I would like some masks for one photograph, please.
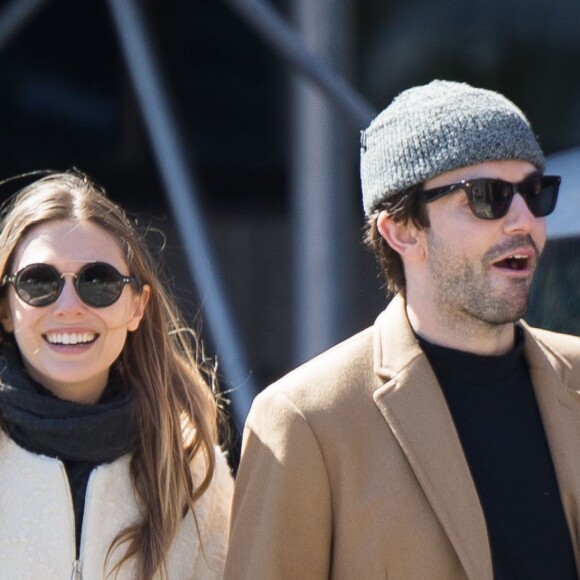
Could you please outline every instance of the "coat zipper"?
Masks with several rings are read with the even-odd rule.
[[[81,531],[81,539],[79,549],[79,554],[76,554],[76,548],[73,550],[77,558],[73,562],[71,580],[82,580],[82,557],[85,538],[85,533],[87,514],[87,510],[89,503],[89,498],[95,471],[94,468],[89,477],[87,485],[87,490],[85,496],[85,510],[83,515],[83,519]],[[61,461],[60,464],[69,498],[69,503],[71,512],[73,536],[73,543],[75,543],[75,521],[73,500],[70,485],[64,464]]]
[[[73,568],[71,578],[71,580],[82,580],[82,562],[79,560],[75,560],[73,563]]]
[[[73,576],[76,580],[82,580],[82,569],[84,550],[86,539],[86,532],[88,516],[89,516],[90,500],[92,490],[95,474],[99,467],[95,467],[89,475],[85,496],[84,512],[81,529],[79,552],[76,563],[78,563],[79,572],[78,579]]]

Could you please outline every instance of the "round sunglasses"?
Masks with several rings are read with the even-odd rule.
[[[473,214],[480,219],[491,220],[502,218],[506,215],[515,194],[520,193],[532,214],[536,217],[544,217],[552,213],[556,204],[561,178],[557,176],[549,176],[534,174],[516,184],[498,179],[482,178],[464,181],[440,187],[422,191],[421,193],[425,202],[430,202],[458,190],[465,190],[469,206]]]
[[[77,273],[65,272],[59,273],[57,269],[49,264],[37,263],[29,265],[12,275],[5,275],[2,281],[2,285],[13,284],[17,295],[27,304],[37,307],[43,307],[55,303],[64,288],[65,276],[72,276],[74,281],[74,287],[80,299],[90,307],[101,308],[109,306],[116,302],[120,297],[126,284],[135,284],[137,279],[133,276],[125,276],[119,273],[112,265],[102,262],[86,263]]]

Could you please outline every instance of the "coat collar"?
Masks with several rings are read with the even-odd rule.
[[[492,578],[491,557],[485,521],[476,490],[448,407],[428,360],[419,346],[406,315],[404,299],[397,295],[375,323],[374,369],[381,381],[372,394],[376,404],[400,446],[456,551],[469,579],[487,580]],[[578,495],[580,488],[580,462],[577,458],[580,441],[580,384],[575,388],[569,387],[572,364],[555,346],[555,335],[533,329],[521,322],[524,332],[524,350],[550,449],[561,493],[562,500],[578,562],[580,551],[580,521]]]
[[[580,442],[580,394],[577,375],[572,374],[572,362],[553,346],[555,335],[549,340],[550,333],[531,328],[522,322],[525,338],[524,351],[548,442],[558,482],[562,502],[570,531],[576,557],[577,565],[580,561],[580,516],[578,499],[580,487],[580,463],[578,459]]]
[[[451,416],[443,395],[426,357],[419,346],[408,321],[403,298],[397,295],[375,323],[374,368],[382,383],[373,393],[374,400],[400,446],[456,551],[468,577],[475,580],[492,580],[491,556],[484,517],[473,481]]]

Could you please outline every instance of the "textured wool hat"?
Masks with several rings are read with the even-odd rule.
[[[361,132],[361,179],[365,214],[370,215],[386,198],[447,171],[488,161],[501,160],[526,160],[540,169],[544,170],[544,156],[528,121],[520,109],[504,96],[494,91],[476,88],[464,83],[436,80],[428,84],[404,91]]]

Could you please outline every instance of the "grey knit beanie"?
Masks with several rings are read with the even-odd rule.
[[[364,211],[369,216],[386,198],[447,171],[488,161],[501,160],[526,160],[540,169],[544,170],[544,156],[528,121],[520,109],[499,93],[476,88],[464,83],[436,80],[426,85],[412,88],[403,92],[373,120],[367,129],[361,133],[361,177]]]

